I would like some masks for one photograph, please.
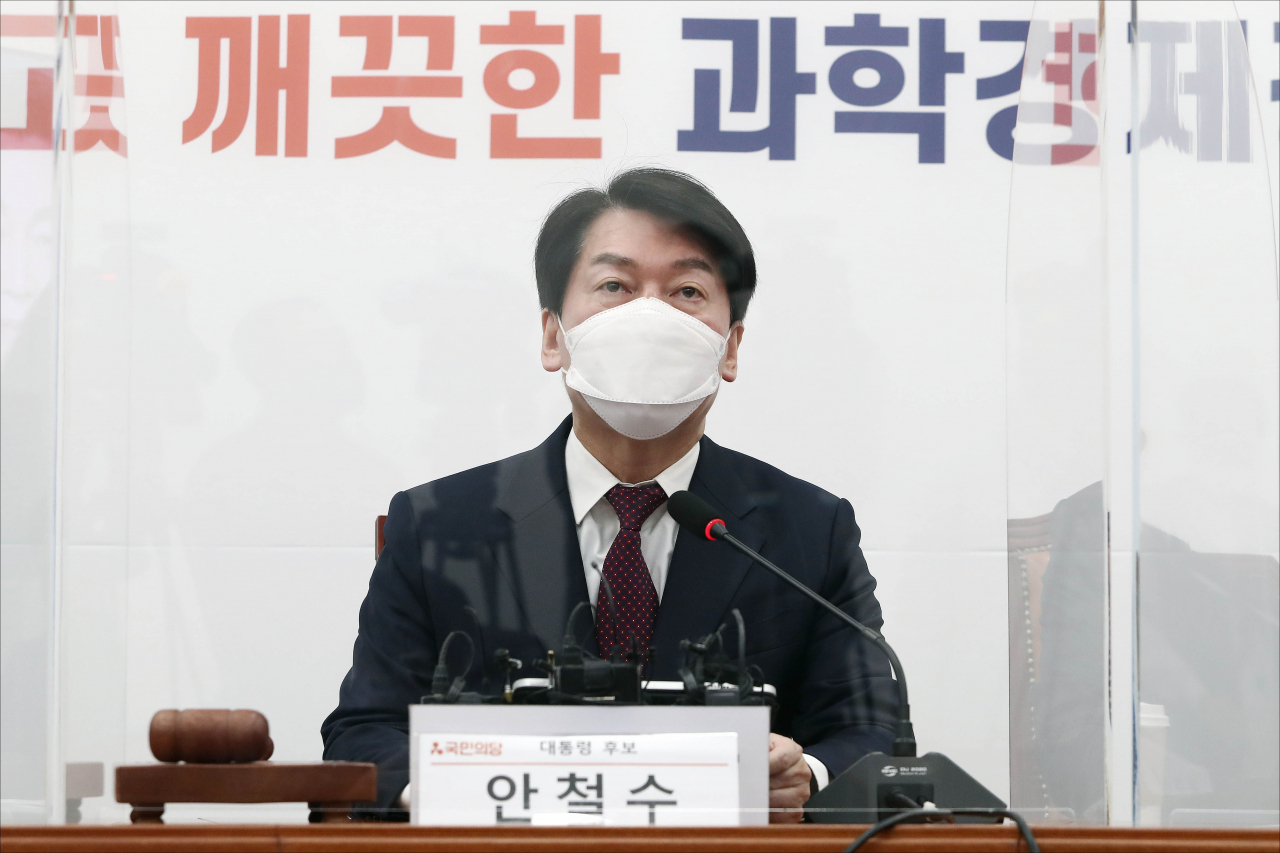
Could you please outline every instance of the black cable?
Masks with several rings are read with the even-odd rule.
[[[572,610],[566,623],[565,630],[565,635],[563,644],[564,650],[568,651],[572,647],[577,648],[581,645],[578,641],[574,633],[574,624],[579,612],[585,607],[590,613],[591,605],[589,601],[581,601]]]
[[[745,629],[745,621],[739,609],[735,608],[731,611],[735,620],[737,631],[738,665],[737,683],[739,698],[739,702],[746,700],[751,694],[754,686],[754,682],[746,664]]]
[[[738,608],[733,608],[732,613],[735,619],[738,637],[737,637],[739,669],[746,672],[745,629],[745,623],[742,614]]]
[[[855,853],[864,846],[866,842],[878,834],[897,825],[921,817],[974,816],[1001,816],[1011,819],[1016,824],[1027,847],[1029,853],[1040,853],[1040,849],[1030,828],[1022,817],[1015,812],[1007,809],[965,808],[941,809],[916,809],[900,812],[871,826],[849,846],[845,849],[845,853]]]

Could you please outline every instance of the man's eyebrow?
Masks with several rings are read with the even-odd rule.
[[[621,267],[632,267],[636,266],[636,262],[629,258],[613,253],[607,252],[596,255],[592,260],[592,265],[607,265]]]
[[[690,257],[674,261],[672,266],[677,269],[696,269],[715,274],[715,270],[706,260],[696,257]]]
[[[638,263],[633,259],[610,252],[605,252],[592,257],[592,265],[603,265],[634,268]],[[675,261],[670,265],[676,269],[696,269],[715,274],[716,270],[705,259],[698,257],[687,257]]]

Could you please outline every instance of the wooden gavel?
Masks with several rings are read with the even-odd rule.
[[[169,710],[157,711],[151,720],[149,736],[151,750],[158,763],[116,766],[116,801],[130,804],[132,823],[163,823],[163,812],[169,803],[237,803],[304,802],[310,804],[312,822],[347,822],[353,804],[371,802],[377,798],[377,767],[371,763],[337,761],[285,762],[268,761],[274,751],[265,716],[254,710],[201,709]]]
[[[171,710],[159,710],[151,720],[149,738],[151,751],[158,761],[170,763],[179,762],[210,764],[242,763],[266,760],[273,754],[274,748],[265,716],[258,711],[214,709]]]

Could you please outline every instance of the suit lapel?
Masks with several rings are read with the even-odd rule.
[[[751,567],[752,561],[724,543],[712,542],[682,529],[678,535],[662,597],[657,620],[654,643],[656,650],[654,674],[658,678],[674,678],[684,658],[679,646],[682,639],[695,639],[716,630],[728,617],[729,605]],[[705,436],[689,490],[706,500],[720,513],[735,536],[757,551],[765,543],[763,534],[743,519],[755,508],[755,501],[731,467],[725,451]]]
[[[565,472],[564,451],[572,419],[567,418],[541,446],[504,462],[500,476],[495,504],[511,520],[508,559],[498,561],[506,567],[516,600],[522,604],[526,621],[543,649],[560,649],[566,622],[574,606],[589,598]],[[576,635],[595,648],[590,616],[580,614],[575,626]]]

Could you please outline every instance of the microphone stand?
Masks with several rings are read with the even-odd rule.
[[[856,630],[877,647],[888,658],[896,680],[900,707],[897,731],[892,754],[899,757],[913,757],[917,755],[917,746],[910,717],[907,682],[900,662],[896,654],[880,633],[864,625],[773,563],[730,534],[722,523],[717,521],[709,525],[708,536],[727,542],[737,550],[762,565],[783,580]]]
[[[880,633],[862,624],[728,532],[724,522],[716,517],[708,521],[703,520],[687,526],[710,539],[724,541],[773,573],[858,632],[885,654],[896,677],[900,709],[892,757],[876,751],[865,755],[810,799],[804,809],[809,820],[819,823],[861,823],[870,818],[883,822],[876,829],[907,820],[920,820],[932,814],[944,814],[959,822],[1000,822],[1007,813],[1006,804],[944,754],[933,752],[918,757],[908,701],[907,685],[899,658]]]

